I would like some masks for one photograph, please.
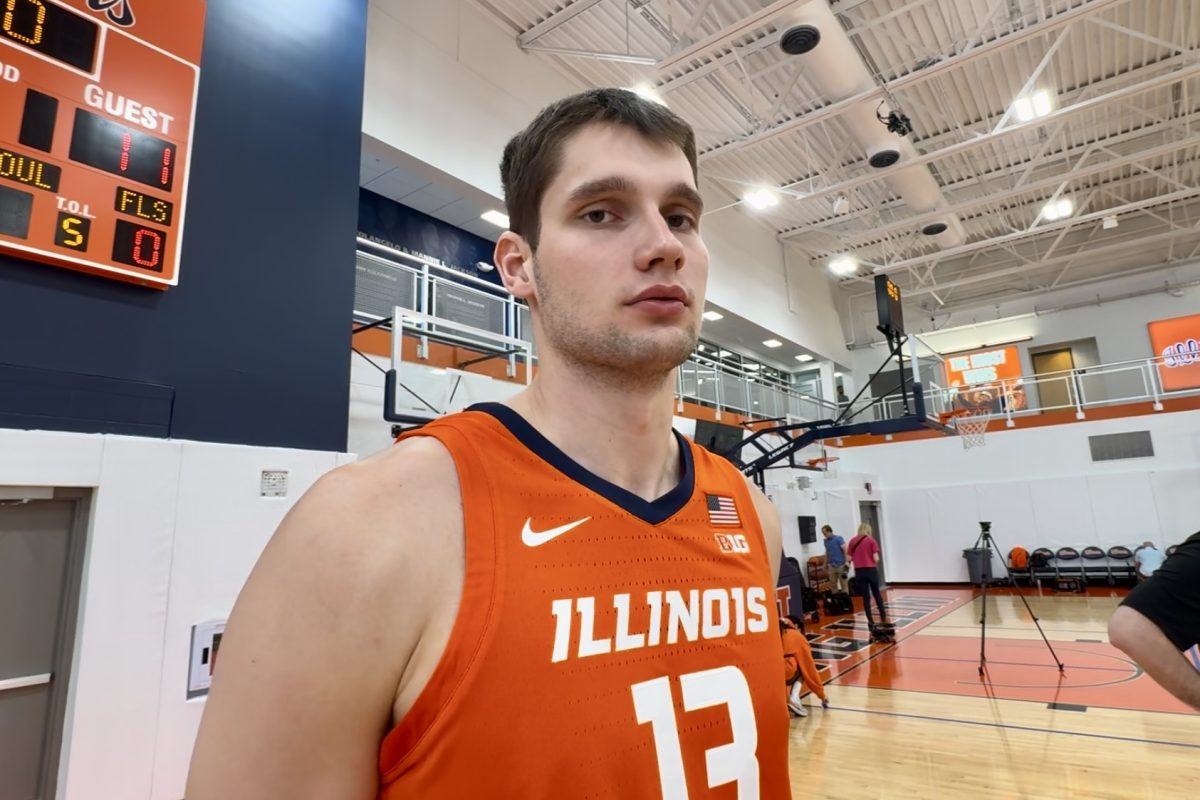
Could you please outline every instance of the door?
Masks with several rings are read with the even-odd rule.
[[[1071,349],[1059,350],[1033,354],[1032,359],[1035,374],[1039,376],[1037,381],[1038,395],[1042,410],[1070,407],[1075,405],[1074,388],[1069,372],[1075,368]],[[1059,376],[1054,373],[1064,373]]]
[[[69,498],[26,501],[0,500],[0,800],[50,800],[54,797],[78,596],[83,533],[79,511],[84,503]]]
[[[879,502],[860,502],[860,521],[870,524],[880,549],[880,560],[878,564],[879,579],[881,586],[886,584],[883,555],[884,547],[880,525]]]

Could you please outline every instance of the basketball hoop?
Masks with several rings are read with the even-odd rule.
[[[840,460],[840,457],[822,457],[820,458],[807,459],[806,463],[809,468],[821,471],[827,471],[830,463]]]
[[[985,446],[985,439],[990,418],[989,410],[982,408],[960,408],[940,414],[942,424],[949,424],[953,419],[953,427],[962,439],[964,449],[969,450],[975,447]]]

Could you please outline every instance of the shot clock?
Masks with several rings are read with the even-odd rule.
[[[901,295],[899,287],[886,275],[876,275],[874,280],[876,297],[878,321],[877,329],[890,338],[903,335],[904,329],[903,314],[901,304]]]
[[[0,252],[55,266],[60,266],[162,289],[177,285],[206,0],[0,0]]]

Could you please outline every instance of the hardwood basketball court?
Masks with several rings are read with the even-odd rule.
[[[833,798],[1162,798],[1195,797],[1200,790],[1200,717],[1158,686],[1107,640],[1106,623],[1125,591],[1107,588],[1084,595],[1060,595],[1028,589],[1027,599],[1065,668],[1061,675],[1020,599],[1007,590],[989,590],[986,676],[979,678],[979,602],[973,590],[894,588],[885,593],[898,628],[895,646],[868,645],[863,613],[811,623],[807,631],[832,704],[826,712],[813,702],[808,717],[791,720],[790,754],[794,796]]]

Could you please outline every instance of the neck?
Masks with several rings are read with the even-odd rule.
[[[616,383],[611,380],[597,380],[595,376],[560,363],[544,364],[529,388],[510,399],[507,403],[564,453],[592,473],[648,501],[656,499],[674,488],[679,480],[679,446],[672,432],[673,383],[675,372],[670,371],[659,380]]]

